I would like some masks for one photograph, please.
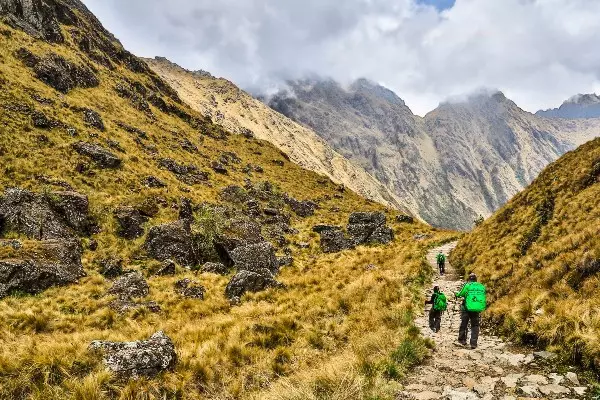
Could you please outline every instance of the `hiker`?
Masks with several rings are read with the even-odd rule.
[[[446,256],[440,251],[436,256],[438,268],[439,268],[440,275],[444,275],[445,273],[445,264]]]
[[[477,348],[480,325],[480,313],[484,311],[486,307],[486,290],[485,286],[477,281],[477,277],[474,273],[470,273],[468,280],[459,292],[455,294],[456,298],[464,298],[461,309],[461,322],[459,331],[458,344],[463,347],[467,346],[467,335],[469,323],[471,328],[470,345],[471,349]]]
[[[441,320],[441,316],[443,312],[447,309],[447,300],[445,295],[440,290],[438,285],[433,288],[433,293],[430,300],[425,302],[426,305],[431,304],[432,306],[429,312],[429,326],[431,330],[435,333],[440,331]]]

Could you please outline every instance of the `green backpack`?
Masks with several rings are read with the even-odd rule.
[[[484,285],[478,282],[472,282],[468,284],[467,293],[465,297],[465,306],[467,311],[474,312],[483,312],[486,308],[486,289]]]
[[[435,301],[433,305],[433,309],[436,311],[446,311],[447,309],[447,299],[445,295],[441,292],[439,292],[436,297]]]

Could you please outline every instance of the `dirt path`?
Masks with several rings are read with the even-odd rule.
[[[437,270],[436,255],[440,249],[447,255],[457,245],[453,243],[429,251],[427,258],[436,273],[432,287],[437,284],[449,300],[448,311],[442,315],[441,332],[432,333],[428,325],[428,305],[424,313],[415,320],[424,336],[435,342],[435,350],[431,359],[412,373],[404,390],[397,399],[446,399],[459,400],[482,399],[513,399],[534,398],[557,399],[583,399],[587,388],[579,382],[576,374],[572,372],[559,374],[552,370],[553,354],[544,352],[526,354],[513,349],[501,339],[481,332],[477,350],[472,350],[458,347],[454,344],[457,340],[460,321],[459,305],[454,303],[454,294],[462,287],[462,282],[450,264],[446,262],[447,276],[440,277]],[[431,296],[431,288],[426,294]]]

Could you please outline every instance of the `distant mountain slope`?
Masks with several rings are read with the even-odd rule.
[[[579,94],[567,100],[558,108],[536,111],[536,115],[549,118],[582,119],[583,118],[600,118],[600,96],[593,94]]]
[[[475,95],[457,102],[443,104],[423,118],[414,115],[401,99],[392,92],[362,78],[346,89],[333,80],[318,79],[289,82],[289,89],[265,100],[271,107],[298,122],[313,129],[342,154],[362,166],[402,198],[414,205],[422,217],[431,224],[460,229],[471,229],[475,217],[489,215],[535,178],[542,168],[565,152],[600,134],[600,120],[563,121],[540,118],[522,110],[500,92]]]
[[[400,197],[393,193],[359,166],[350,162],[334,150],[330,145],[311,130],[296,123],[266,106],[225,79],[218,79],[205,72],[190,72],[162,57],[146,60],[147,64],[177,91],[180,97],[194,109],[230,131],[242,134],[250,133],[263,140],[269,141],[289,156],[292,161],[305,168],[327,176],[333,180],[344,185],[371,200],[417,215],[414,205],[404,203]]]
[[[492,304],[487,317],[506,333],[530,341],[535,340],[541,345],[557,346],[569,356],[600,372],[600,315],[597,308],[600,303],[600,138],[585,144],[547,167],[533,183],[474,231],[463,238],[452,255],[452,263],[461,267],[465,272],[475,271],[488,286]]]

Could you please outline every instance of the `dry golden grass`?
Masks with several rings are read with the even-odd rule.
[[[532,341],[559,351],[590,368],[600,368],[600,161],[600,139],[596,139],[567,154],[544,170],[528,189],[518,195],[502,209],[461,241],[452,255],[452,262],[467,272],[474,270],[487,285],[493,304],[487,315],[505,332],[528,342]]]
[[[309,229],[316,223],[344,224],[351,211],[384,210],[391,218],[394,213],[347,190],[341,199],[333,198],[338,185],[284,160],[280,152],[266,142],[233,136],[224,141],[202,136],[179,119],[152,108],[157,120],[148,117],[114,94],[113,87],[122,77],[147,83],[149,76],[134,73],[119,67],[114,72],[98,66],[101,86],[93,89],[76,89],[64,96],[38,81],[12,54],[23,45],[39,55],[56,52],[76,62],[89,62],[72,44],[50,45],[2,25],[11,37],[0,35],[0,189],[17,186],[39,191],[47,189],[35,177],[40,174],[62,180],[89,197],[92,210],[101,227],[98,252],[84,251],[83,262],[87,275],[79,284],[52,289],[35,296],[16,295],[0,300],[0,399],[231,399],[246,398],[301,399],[392,398],[398,381],[410,366],[426,355],[426,343],[419,339],[412,323],[412,314],[430,270],[423,257],[429,247],[456,235],[419,224],[396,225],[397,240],[389,246],[360,248],[335,255],[324,255],[318,250],[317,235]],[[112,212],[117,205],[135,205],[150,197],[162,197],[171,205],[184,195],[198,204],[203,201],[218,202],[217,192],[229,184],[241,184],[247,176],[237,169],[226,176],[211,174],[210,184],[187,187],[166,171],[158,169],[154,157],[143,152],[134,141],[132,135],[117,127],[117,120],[145,131],[161,155],[205,169],[223,150],[234,151],[245,163],[260,164],[265,170],[251,179],[276,183],[282,190],[299,199],[327,198],[313,217],[292,220],[300,232],[293,240],[311,242],[311,249],[294,250],[295,264],[284,269],[278,279],[287,285],[287,290],[272,290],[245,296],[240,307],[231,307],[223,293],[228,277],[185,272],[173,277],[149,277],[150,297],[163,308],[157,315],[140,309],[121,316],[108,307],[111,298],[104,295],[110,283],[97,272],[97,260],[110,255],[124,258],[126,268],[150,270],[156,263],[144,258],[140,250],[143,239],[128,241],[117,237]],[[102,362],[86,350],[89,343],[96,339],[123,341],[144,339],[162,328],[174,340],[179,360],[176,369],[151,380],[120,382],[104,370]],[[102,142],[110,137],[124,147],[123,167],[117,170],[93,170],[93,174],[81,175],[73,169],[81,159],[69,146],[78,139]],[[72,138],[62,129],[40,130],[33,127],[29,115],[9,110],[14,104],[25,104],[78,129],[80,137]],[[173,290],[174,281],[186,277],[197,279],[208,289],[204,301],[179,298]],[[101,113],[108,130],[98,133],[84,126],[81,116],[71,107],[88,107]],[[148,175],[155,175],[169,185],[163,189],[145,189],[139,181]],[[164,206],[148,226],[175,219],[177,211]],[[200,154],[185,153],[176,142],[185,137],[200,147]],[[55,101],[54,105],[40,105],[29,97],[28,90]],[[418,242],[412,238],[415,233],[431,233],[432,238]],[[285,161],[283,168],[272,163],[273,159]],[[369,263],[378,266],[373,270],[364,269]],[[39,142],[40,135],[46,135],[48,142]],[[334,206],[341,210],[335,213],[328,212]]]

